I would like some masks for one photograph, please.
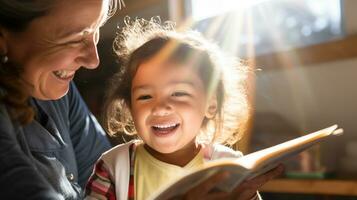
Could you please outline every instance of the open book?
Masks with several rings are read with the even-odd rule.
[[[275,167],[287,158],[292,157],[321,141],[330,137],[342,134],[344,130],[340,129],[339,130],[337,125],[332,126],[300,137],[262,150],[251,153],[236,159],[228,158],[224,158],[217,160],[207,162],[203,167],[190,173],[170,184],[160,189],[158,193],[153,195],[150,199],[159,200],[166,200],[183,194],[200,183],[218,172],[227,171],[231,174],[227,179],[216,186],[220,190],[229,192],[245,180],[253,178],[258,175],[260,175],[274,168]]]

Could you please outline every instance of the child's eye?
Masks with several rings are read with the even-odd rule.
[[[149,95],[142,95],[138,97],[137,100],[146,100],[151,98],[151,96]]]
[[[189,96],[190,96],[190,94],[186,92],[175,92],[171,95],[175,97]]]

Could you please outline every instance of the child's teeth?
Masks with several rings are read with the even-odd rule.
[[[153,127],[162,128],[168,128],[176,126],[176,124],[171,124],[169,125],[156,125]]]

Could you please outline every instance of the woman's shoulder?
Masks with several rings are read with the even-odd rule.
[[[0,119],[5,119],[9,118],[8,113],[6,107],[3,103],[0,102]]]
[[[12,121],[5,105],[6,104],[0,103],[0,130],[4,131],[8,130],[7,131],[11,130],[14,131],[13,129],[17,129],[15,128],[20,126],[13,123]]]

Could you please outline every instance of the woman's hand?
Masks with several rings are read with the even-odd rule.
[[[247,200],[256,199],[254,198],[257,194],[257,190],[263,185],[267,182],[278,176],[282,174],[284,167],[280,165],[266,173],[249,180],[245,181],[234,189],[231,193],[216,191],[212,193],[212,189],[220,182],[224,181],[228,176],[229,178],[229,173],[223,172],[224,173],[219,173],[213,176],[199,185],[187,192],[183,199],[188,200],[206,200],[222,199]]]

